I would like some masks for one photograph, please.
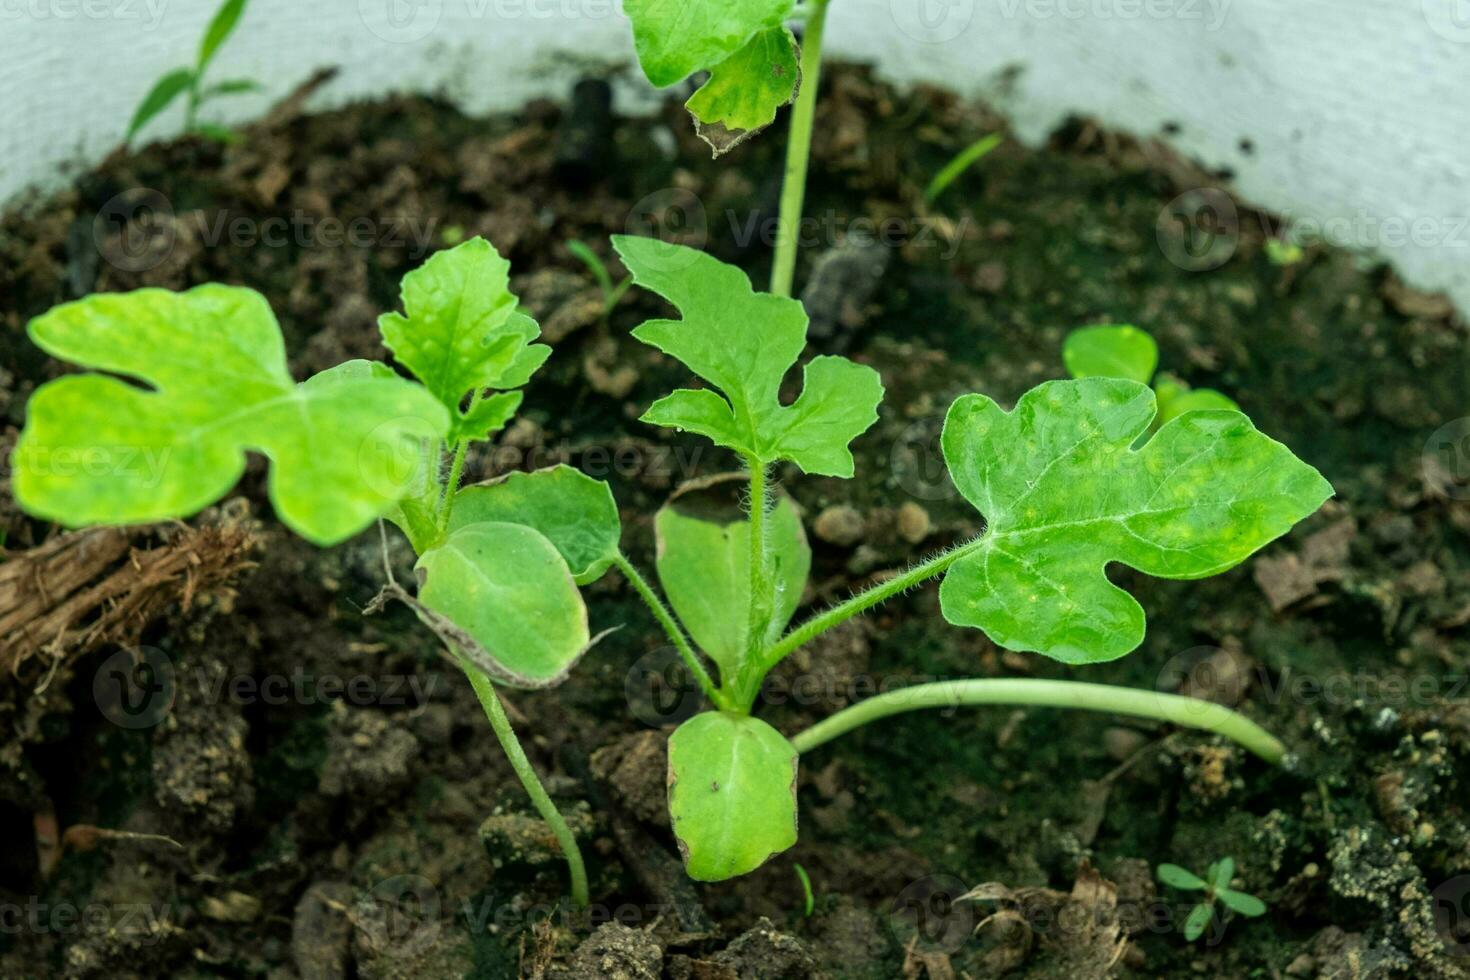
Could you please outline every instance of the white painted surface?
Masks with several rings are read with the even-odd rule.
[[[1463,310],[1470,310],[1470,0],[834,0],[830,40],[836,53],[876,60],[891,79],[932,81],[995,99],[1011,113],[1022,137],[1039,139],[1067,112],[1088,112],[1117,128],[1153,135],[1168,121],[1181,127],[1174,144],[1212,167],[1230,167],[1241,195],[1322,232],[1332,242],[1391,257],[1411,283],[1450,291]],[[239,33],[217,60],[215,78],[246,76],[266,81],[270,95],[241,98],[216,111],[224,122],[256,114],[322,65],[339,65],[343,73],[316,102],[324,106],[393,90],[441,90],[473,112],[512,107],[533,95],[562,94],[572,71],[565,55],[601,61],[631,59],[631,40],[614,0],[253,0]],[[0,200],[32,185],[55,186],[66,164],[96,160],[116,145],[139,98],[159,74],[189,61],[216,0],[0,0]],[[645,101],[631,85],[619,95],[627,112]],[[166,134],[177,115],[156,122],[149,134]],[[1009,87],[1000,80],[1010,65],[1022,69]]]

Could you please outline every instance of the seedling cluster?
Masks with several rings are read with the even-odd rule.
[[[494,437],[518,412],[526,386],[551,353],[509,289],[509,263],[479,237],[439,253],[402,281],[402,311],[380,317],[382,340],[411,381],[381,362],[350,361],[296,384],[288,372],[280,329],[265,298],[249,289],[220,285],[90,296],[36,317],[28,332],[44,351],[94,372],[65,376],[36,391],[14,459],[14,494],[28,512],[69,525],[135,523],[190,516],[221,497],[241,479],[249,451],[269,458],[269,496],[283,524],[316,545],[334,545],[385,519],[400,530],[417,554],[417,592],[389,580],[383,596],[408,603],[472,683],[496,736],[567,857],[575,902],[586,904],[589,888],[577,844],[521,748],[496,690],[557,685],[595,643],[581,591],[616,567],[669,637],[709,703],[669,736],[669,811],[689,876],[713,882],[749,873],[796,842],[798,758],[850,729],[914,708],[1002,703],[1090,709],[1149,717],[1222,734],[1273,763],[1286,751],[1268,732],[1227,708],[1178,696],[1066,681],[983,679],[916,686],[864,700],[789,739],[754,714],[764,677],[795,650],[892,597],[938,578],[941,614],[953,626],[982,630],[997,646],[1081,666],[1124,657],[1144,641],[1145,611],[1105,574],[1112,562],[1164,579],[1197,579],[1231,569],[1315,511],[1333,492],[1324,477],[1255,427],[1227,397],[1159,378],[1154,341],[1133,327],[1091,327],[1072,334],[1062,353],[1073,379],[1040,384],[1008,410],[984,394],[964,394],[949,407],[941,439],[944,463],[983,531],[793,626],[813,563],[800,511],[778,482],[796,475],[853,478],[852,444],[877,422],[885,388],[876,369],[839,356],[805,358],[808,314],[790,295],[827,0],[749,0],[697,5],[628,0],[640,62],[655,84],[671,85],[700,70],[711,74],[687,105],[717,153],[771,123],[779,107],[797,97],[772,290],[757,292],[744,272],[695,249],[626,235],[611,242],[633,284],[667,300],[679,318],[647,320],[632,336],[686,366],[702,385],[673,391],[646,407],[644,423],[708,438],[741,464],[738,472],[682,488],[655,516],[657,589],[621,550],[621,514],[609,486],[564,466],[461,487],[467,448]],[[212,24],[195,66],[154,89],[134,128],[188,88],[192,123],[204,70],[243,12],[245,0],[228,0]],[[569,245],[602,286],[608,315],[625,292],[589,245]],[[1226,870],[1215,866],[1207,895],[1249,915]],[[984,140],[930,187],[933,195],[995,144]],[[791,398],[786,377],[800,364],[801,389]],[[800,55],[788,23],[807,23]],[[157,465],[130,466],[141,451]]]

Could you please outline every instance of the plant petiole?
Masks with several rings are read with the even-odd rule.
[[[460,659],[461,666],[470,682],[511,766],[515,771],[538,813],[550,828],[562,850],[571,880],[571,897],[574,907],[586,908],[590,899],[585,865],[573,832],[549,795],[521,746],[493,684],[482,672]]]
[[[1092,683],[1036,679],[970,679],[923,684],[878,695],[844,709],[790,739],[802,755],[861,726],[884,717],[917,709],[988,705],[1013,705],[1084,710],[1142,717],[1225,736],[1272,765],[1280,765],[1287,754],[1283,743],[1250,719],[1222,705],[1185,696]]]
[[[719,710],[730,711],[735,710],[728,696],[716,686],[694,651],[682,628],[646,579],[624,554],[620,552],[614,557],[614,564],[638,593],[672,641],[676,649],[708,698]]]
[[[801,85],[791,117],[770,292],[778,296],[790,297],[795,270],[821,69],[824,28],[829,0],[811,0],[800,9],[806,12],[801,57]]]

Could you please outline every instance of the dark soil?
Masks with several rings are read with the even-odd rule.
[[[903,715],[819,749],[802,761],[800,844],[748,878],[708,887],[682,879],[662,808],[663,736],[689,706],[648,681],[668,657],[650,619],[615,575],[590,590],[594,627],[620,626],[556,692],[510,697],[529,751],[585,835],[596,906],[589,921],[557,907],[564,871],[463,681],[433,655],[433,638],[404,610],[361,616],[381,582],[377,532],[325,552],[287,536],[268,512],[259,464],[241,485],[266,539],[235,595],[159,619],[142,638],[164,665],[172,696],[142,727],[111,722],[92,694],[107,648],[38,676],[7,678],[0,820],[7,842],[0,884],[0,974],[6,977],[625,978],[1274,977],[1465,977],[1470,767],[1470,485],[1441,428],[1467,415],[1467,334],[1445,308],[1350,255],[1314,249],[1295,267],[1273,266],[1262,247],[1275,222],[1241,205],[1218,268],[1165,209],[1181,192],[1218,182],[1164,150],[1072,122],[1036,151],[1008,141],[927,209],[919,189],[954,152],[1003,122],[940,91],[900,94],[849,67],[828,79],[808,210],[818,233],[797,281],[830,249],[811,295],[818,350],[841,350],[880,369],[889,391],[880,424],[860,441],[857,480],[788,480],[819,534],[809,609],[975,529],[978,517],[944,483],[934,445],[945,408],[958,393],[981,390],[1005,402],[1061,372],[1060,341],[1070,326],[1132,321],[1160,338],[1165,370],[1224,391],[1336,484],[1336,501],[1241,569],[1198,583],[1119,576],[1150,612],[1149,640],[1129,659],[1084,670],[999,651],[980,634],[945,627],[932,588],[906,597],[782,665],[762,715],[789,733],[882,686],[938,676],[1046,676],[1179,689],[1237,704],[1293,746],[1293,765],[1276,771],[1219,739],[1090,714],[996,710]],[[227,148],[188,139],[113,158],[62,194],[25,204],[0,220],[0,410],[12,441],[33,386],[62,371],[25,340],[27,318],[86,292],[221,281],[256,287],[272,301],[302,375],[353,357],[385,358],[374,323],[427,250],[482,233],[515,263],[518,291],[557,349],[500,448],[471,459],[472,478],[564,459],[614,481],[636,560],[651,559],[650,514],[681,480],[732,468],[731,458],[635,421],[648,402],[684,379],[682,369],[627,336],[660,303],[635,290],[602,325],[599,293],[564,244],[579,237],[605,255],[609,233],[648,230],[697,243],[765,278],[782,140],[778,131],[712,163],[673,100],[659,119],[563,122],[557,106],[540,102],[513,116],[471,120],[433,99],[399,98],[309,117],[286,108]],[[1196,945],[1179,935],[1190,899],[1155,882],[1154,866],[1171,861],[1198,871],[1228,855],[1268,915],[1225,922]],[[15,513],[6,493],[0,511],[10,549],[34,548],[52,531]],[[892,235],[875,250],[854,247],[862,218]],[[810,874],[816,902],[807,917],[796,863]],[[952,903],[962,890],[984,885],[981,901]]]

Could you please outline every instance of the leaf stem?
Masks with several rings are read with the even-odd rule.
[[[981,537],[944,552],[912,568],[908,571],[878,584],[808,620],[790,632],[762,655],[760,666],[763,674],[776,666],[781,660],[823,633],[891,598],[943,573],[957,561],[981,547],[985,539]]]
[[[802,42],[800,91],[791,116],[785,169],[779,214],[777,238],[770,290],[775,295],[789,297],[792,290],[809,163],[816,102],[820,81],[824,27],[829,0],[812,0],[802,8],[807,10],[806,27]]]
[[[464,468],[469,439],[460,438],[455,442],[450,470],[442,491],[437,514],[437,528],[441,535],[446,530],[452,512],[454,496],[458,491]],[[472,395],[465,415],[471,414],[481,401],[483,396],[483,389],[477,388]]]
[[[614,558],[614,563],[646,604],[674,644],[676,649],[710,701],[722,710],[731,710],[728,699],[716,685],[700,662],[682,628],[647,580],[625,555],[620,552]]]
[[[571,880],[571,899],[576,908],[585,908],[589,903],[589,890],[584,862],[573,832],[545,789],[540,779],[521,746],[492,682],[481,672],[461,659],[461,664],[494,731],[506,756],[541,817],[548,825],[560,846],[566,861]]]
[[[1147,718],[1225,736],[1272,765],[1280,765],[1287,753],[1283,743],[1250,719],[1217,703],[1177,695],[1091,683],[1033,679],[973,679],[923,684],[884,693],[848,707],[795,736],[791,741],[802,755],[865,724],[895,714],[926,708],[949,708],[984,705],[1012,705],[1087,710]]]

